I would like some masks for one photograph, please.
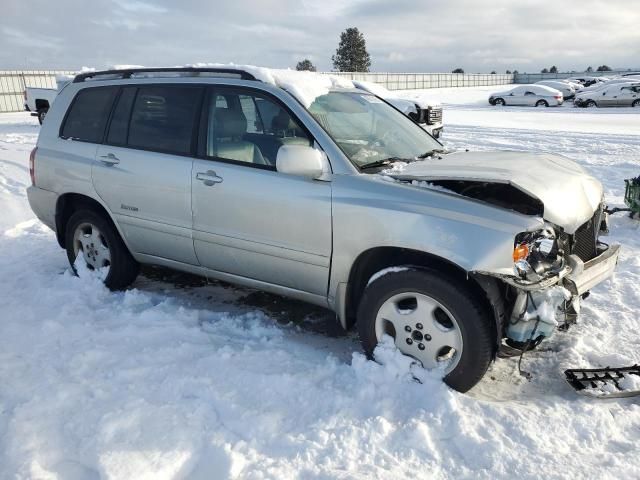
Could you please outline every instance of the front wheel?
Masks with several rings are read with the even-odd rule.
[[[506,104],[504,100],[505,99],[500,98],[496,98],[498,99],[495,99],[494,104],[496,106],[504,106]]]
[[[91,210],[79,210],[72,215],[67,223],[65,236],[67,256],[73,270],[77,275],[76,262],[82,261],[90,271],[100,271],[105,285],[112,290],[118,290],[123,289],[133,283],[139,272],[139,265],[133,258],[114,227],[110,222],[101,215]]]
[[[547,107],[549,106],[547,101],[543,100],[539,100],[535,105],[537,107]]]
[[[588,100],[586,103],[586,108],[596,108],[597,106],[596,102],[592,100]]]
[[[388,273],[373,281],[365,290],[358,309],[357,322],[360,339],[368,358],[374,358],[374,350],[385,334],[391,336],[400,352],[417,360],[427,369],[442,368],[445,374],[444,381],[455,390],[465,392],[474,386],[485,374],[493,355],[493,347],[491,322],[485,309],[464,285],[430,270],[407,269]]]
[[[635,100],[632,104],[632,107],[640,107],[640,99]]]

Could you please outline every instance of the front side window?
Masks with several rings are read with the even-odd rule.
[[[197,113],[202,96],[203,89],[200,87],[169,85],[142,87],[138,88],[130,119],[127,145],[134,147],[170,153],[183,154],[190,153]]]
[[[205,156],[266,167],[275,168],[277,153],[284,144],[311,145],[310,138],[297,121],[280,104],[268,97],[255,92],[241,89],[221,89],[213,92],[206,107],[208,111]]]
[[[315,99],[308,109],[311,114],[333,139],[352,162],[358,166],[388,159],[401,159],[410,161],[436,150],[441,149],[442,145],[434,139],[421,128],[400,112],[373,95],[367,93],[345,92],[330,92]]]
[[[96,88],[87,88],[80,91],[75,98],[66,117],[61,133],[62,138],[98,143],[102,141],[105,129],[112,106],[118,87],[98,87]]]

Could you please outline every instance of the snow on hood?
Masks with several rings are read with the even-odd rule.
[[[575,162],[559,155],[516,152],[457,152],[407,164],[401,169],[388,173],[394,178],[401,180],[422,180],[426,181],[449,180],[463,180],[501,183],[510,184],[544,203],[544,219],[565,229],[567,233],[572,234],[593,216],[603,197],[603,188],[600,182],[589,174]]]
[[[317,97],[327,94],[332,88],[344,88],[353,89],[355,87],[352,81],[338,76],[306,71],[298,71],[286,69],[274,69],[249,65],[224,64],[216,63],[196,63],[188,67],[213,68],[221,68],[242,70],[251,74],[257,79],[265,83],[279,87],[287,91],[295,97],[307,108],[310,106]]]

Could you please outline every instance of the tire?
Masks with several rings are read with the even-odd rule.
[[[500,98],[496,98],[498,99],[495,99],[494,104],[496,106],[505,106],[506,104],[504,100],[505,99]]]
[[[359,305],[357,316],[357,327],[362,345],[368,358],[373,359],[376,346],[384,333],[394,336],[396,345],[400,351],[420,361],[425,368],[445,366],[445,383],[459,392],[465,392],[472,388],[485,374],[492,359],[495,345],[491,321],[488,312],[465,285],[432,270],[408,269],[388,273],[376,279],[366,288]]]
[[[540,100],[536,102],[535,106],[538,107],[543,107],[541,106],[547,107],[549,106],[547,101],[543,100]]]
[[[40,125],[42,125],[48,111],[48,109],[41,109],[37,111],[37,117]]]
[[[131,255],[112,223],[102,215],[92,210],[82,209],[72,214],[67,223],[65,231],[65,245],[69,262],[73,271],[77,274],[74,264],[79,254],[91,271],[97,268],[109,268],[103,282],[111,290],[121,290],[131,285],[139,273],[139,265]]]
[[[588,100],[585,105],[586,108],[597,108],[597,103],[593,100]]]
[[[635,100],[632,104],[632,107],[640,107],[640,99]]]

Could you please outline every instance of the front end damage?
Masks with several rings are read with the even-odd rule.
[[[414,162],[388,173],[396,180],[420,188],[429,188],[538,219],[540,223],[532,230],[516,234],[513,240],[513,258],[495,258],[470,272],[484,288],[495,312],[498,340],[505,339],[508,346],[520,352],[536,345],[549,336],[559,327],[566,327],[576,321],[580,307],[580,300],[588,295],[589,290],[612,275],[618,260],[619,245],[608,245],[600,240],[600,236],[608,231],[608,220],[603,201],[603,189],[601,183],[573,161],[556,155],[515,152],[457,152],[433,156],[429,161]],[[498,286],[490,291],[487,286],[495,282]]]
[[[580,300],[589,295],[589,290],[612,275],[617,263],[620,249],[619,245],[608,245],[600,240],[600,235],[608,232],[607,215],[601,205],[592,218],[571,235],[564,232],[559,228],[548,225],[543,229],[535,232],[526,232],[517,236],[514,243],[514,275],[499,275],[483,272],[502,281],[506,287],[505,302],[506,324],[502,328],[502,335],[509,347],[522,351],[533,348],[546,338],[550,337],[557,328],[566,328],[576,321],[580,308]]]

